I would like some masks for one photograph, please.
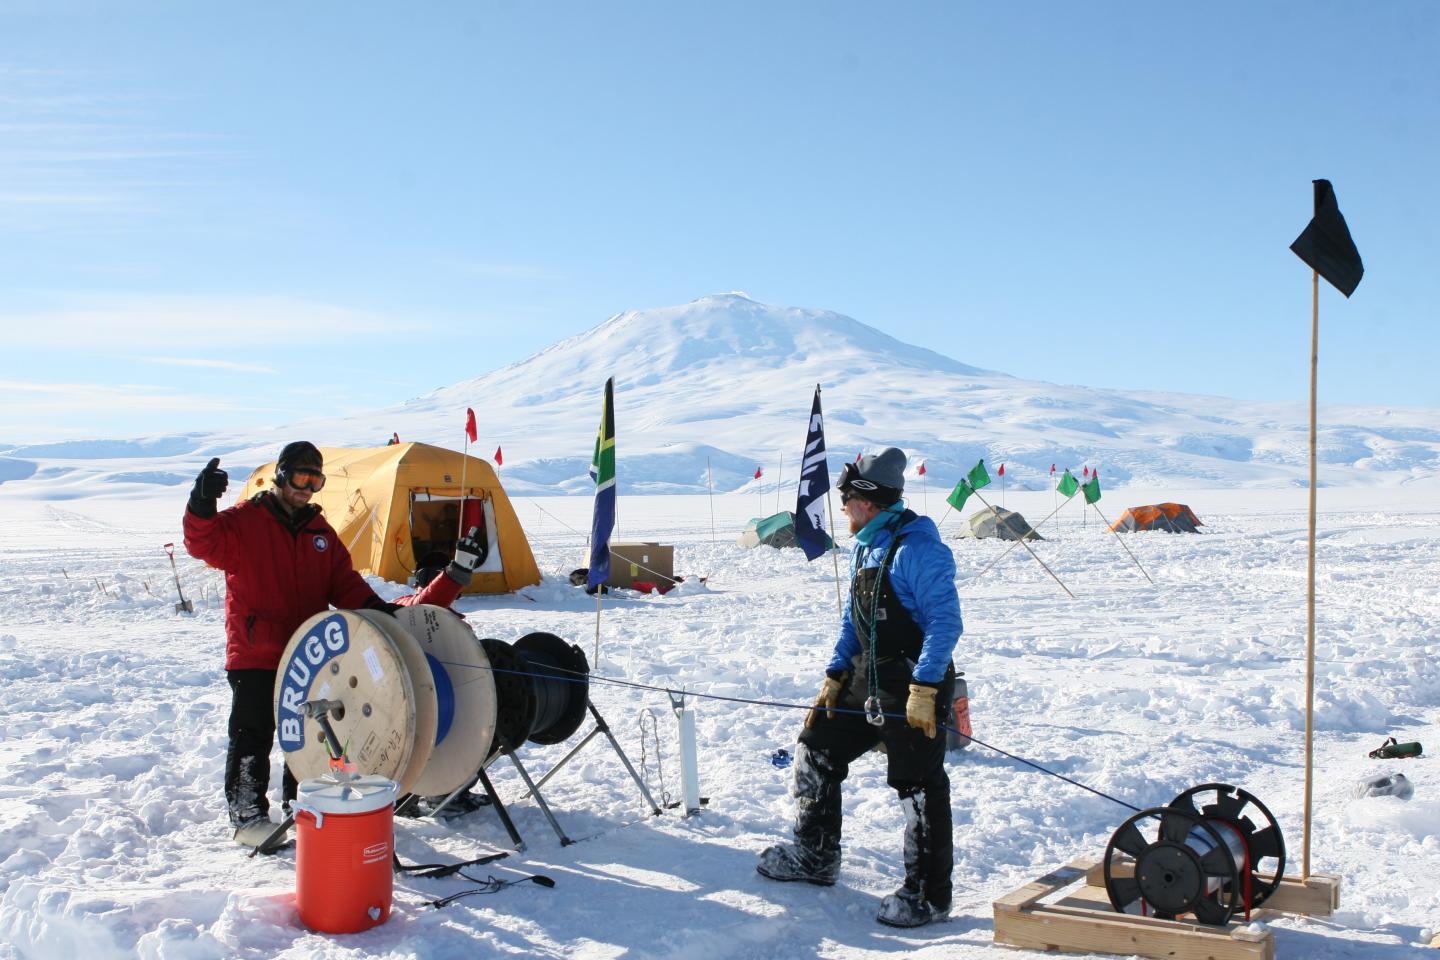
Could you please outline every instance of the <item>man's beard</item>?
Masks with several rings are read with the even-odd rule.
[[[849,518],[849,530],[852,535],[858,534],[866,526],[868,522],[867,520],[858,520],[853,518]]]

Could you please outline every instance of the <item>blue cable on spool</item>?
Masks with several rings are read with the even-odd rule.
[[[442,663],[426,651],[425,655],[433,677],[438,707],[437,730],[435,738],[436,745],[443,742],[453,723],[455,712],[455,698],[453,685]]]

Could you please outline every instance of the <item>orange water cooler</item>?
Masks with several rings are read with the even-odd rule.
[[[381,776],[352,778],[310,778],[300,782],[294,807],[296,833],[297,905],[301,921],[310,929],[328,933],[356,933],[383,924],[390,914],[393,891],[393,813],[399,784]]]

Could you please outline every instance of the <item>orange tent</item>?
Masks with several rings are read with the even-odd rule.
[[[1110,527],[1111,531],[1124,532],[1143,530],[1159,530],[1167,532],[1196,532],[1202,522],[1187,505],[1170,502],[1127,508]]]

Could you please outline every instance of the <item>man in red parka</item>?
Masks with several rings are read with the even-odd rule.
[[[214,457],[198,475],[183,519],[184,543],[190,555],[224,571],[226,583],[226,672],[232,695],[224,792],[237,844],[255,847],[272,832],[267,795],[275,724],[273,692],[280,657],[290,638],[304,620],[332,606],[341,609],[371,608],[393,613],[399,607],[380,598],[354,569],[347,549],[310,498],[326,484],[321,453],[313,444],[300,440],[286,445],[278,457],[273,489],[218,512],[217,502],[228,486],[228,477]],[[295,797],[297,783],[286,767],[281,796],[287,803]]]

